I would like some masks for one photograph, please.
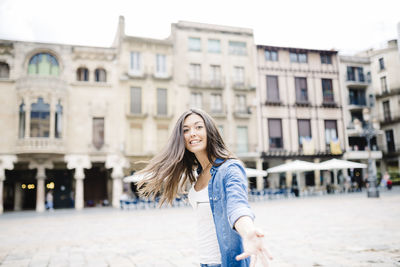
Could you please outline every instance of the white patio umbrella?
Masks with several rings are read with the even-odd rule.
[[[356,162],[343,160],[336,159],[332,159],[330,160],[329,160],[319,163],[320,168],[323,170],[345,169],[354,168],[367,168],[367,164],[360,163]]]
[[[343,160],[336,159],[332,159],[319,163],[319,166],[321,170],[333,170],[334,174],[334,182],[336,186],[338,184],[338,180],[337,173],[339,169],[344,169],[363,168],[367,168],[367,164],[360,163],[356,162]]]
[[[296,174],[299,193],[301,192],[301,189],[300,172],[310,171],[319,170],[321,169],[317,163],[308,162],[306,161],[296,160],[291,162],[290,162],[266,169],[268,173],[274,173],[291,172],[295,172]]]
[[[273,173],[292,172],[300,172],[318,170],[320,169],[318,164],[310,162],[298,160],[297,160],[290,162],[266,169],[268,173]]]
[[[262,170],[255,169],[251,168],[245,168],[246,176],[249,177],[266,176],[267,176],[268,173],[266,171]]]

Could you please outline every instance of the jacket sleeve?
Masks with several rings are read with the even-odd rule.
[[[247,182],[247,178],[244,169],[240,163],[236,162],[226,167],[227,169],[226,174],[224,178],[224,183],[226,191],[227,211],[227,215],[230,226],[233,228],[235,223],[240,217],[245,216],[249,216],[254,221],[255,216],[250,207],[248,201]]]

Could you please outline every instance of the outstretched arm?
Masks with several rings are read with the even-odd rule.
[[[250,256],[251,260],[250,266],[254,267],[258,259],[261,259],[263,266],[268,266],[268,259],[272,261],[272,257],[265,246],[264,241],[264,235],[262,231],[254,226],[253,220],[248,216],[242,216],[235,222],[234,226],[235,228],[241,236],[243,241],[244,252],[236,257],[236,260],[241,260],[246,258]]]

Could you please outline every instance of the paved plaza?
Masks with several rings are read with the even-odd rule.
[[[105,266],[176,266],[183,267],[198,266],[195,241],[195,222],[191,208],[187,207],[122,211],[109,208],[94,208],[81,211],[69,210],[59,210],[38,214],[32,211],[7,213],[0,216],[0,266],[88,266],[98,267]],[[393,190],[382,192],[380,199],[368,199],[365,192],[342,195],[329,195],[296,199],[279,199],[250,203],[256,214],[256,224],[266,231],[266,242],[275,259],[271,262],[271,266],[400,266],[400,187]]]

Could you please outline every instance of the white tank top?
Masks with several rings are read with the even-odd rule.
[[[203,189],[199,191],[195,191],[194,186],[192,186],[188,194],[188,198],[190,203],[194,210],[196,215],[199,253],[200,259],[200,263],[205,264],[221,264],[221,256],[220,252],[214,223],[211,209],[209,201],[208,190],[208,185]]]

